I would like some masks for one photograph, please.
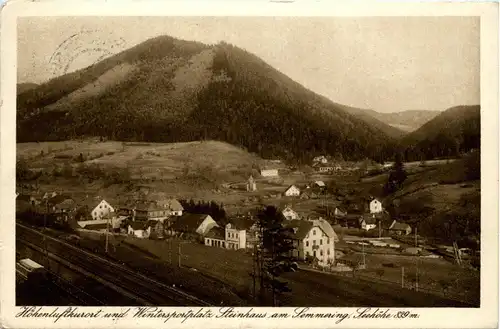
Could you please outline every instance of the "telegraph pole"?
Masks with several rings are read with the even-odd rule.
[[[178,247],[178,266],[180,269],[181,265],[181,242],[179,242]]]
[[[400,268],[402,269],[401,274],[401,287],[404,288],[404,267]]]
[[[108,238],[109,232],[109,216],[107,216],[106,224],[106,228],[105,245],[105,252],[108,253],[108,249],[109,237]]]

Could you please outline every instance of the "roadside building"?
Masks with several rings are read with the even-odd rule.
[[[175,219],[168,229],[170,233],[175,235],[192,236],[203,236],[212,228],[218,225],[213,219],[210,215],[204,214],[196,214],[186,213],[181,216],[176,218]]]
[[[149,238],[149,237],[151,233],[151,225],[147,225],[146,222],[136,221],[132,221],[127,224],[127,233],[134,236],[138,238]]]
[[[326,188],[326,184],[322,181],[315,181],[313,185],[313,187],[320,189],[324,189]]]
[[[253,177],[254,176],[250,176],[248,180],[247,181],[246,186],[246,190],[250,192],[253,192],[257,190],[256,183]]]
[[[246,234],[249,229],[254,225],[254,221],[248,219],[240,218],[230,218],[230,223],[226,224],[225,230],[225,234],[226,246],[229,249],[233,249],[237,250],[246,248],[247,244],[247,239]]]
[[[210,246],[222,248],[226,248],[225,232],[225,228],[219,227],[220,226],[215,226],[210,229],[205,236],[204,241],[206,246]]]
[[[285,190],[284,195],[287,196],[292,197],[299,196],[300,194],[300,189],[294,185],[291,185]]]
[[[62,194],[56,194],[47,200],[47,208],[49,212],[55,215],[57,221],[66,222],[73,217],[76,211],[77,207],[75,200],[70,197],[70,196]]]
[[[115,210],[106,200],[102,199],[92,210],[91,212],[91,216],[93,220],[97,220],[101,219],[106,215],[111,212],[114,212]]]
[[[326,266],[335,262],[335,240],[336,234],[332,236],[333,229],[325,229],[325,225],[318,220],[307,221],[303,220],[293,220],[285,222],[285,227],[291,228],[293,230],[291,236],[293,248],[292,256],[302,260],[304,260],[308,257],[316,258],[319,265]],[[325,221],[326,224],[329,224]]]

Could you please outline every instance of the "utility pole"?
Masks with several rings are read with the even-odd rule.
[[[362,242],[362,248],[363,264],[364,268],[366,268],[365,256],[364,247],[364,242]]]
[[[379,238],[381,238],[381,220],[378,221],[379,234]]]
[[[109,232],[109,216],[107,216],[106,224],[106,228],[105,245],[105,252],[108,253],[108,249],[109,237],[108,238]]]
[[[400,268],[402,269],[401,274],[401,287],[404,288],[404,267]]]
[[[178,249],[178,266],[180,269],[181,265],[181,243],[179,240]]]

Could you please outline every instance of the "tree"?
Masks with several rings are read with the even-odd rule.
[[[16,161],[16,180],[20,181],[27,180],[30,176],[30,171],[27,162],[23,159],[22,158]]]
[[[258,214],[258,226],[260,230],[260,244],[256,251],[258,254],[256,258],[258,271],[258,275],[260,282],[260,303],[264,302],[266,298],[265,295],[266,291],[270,292],[272,296],[272,305],[276,307],[279,303],[279,299],[282,294],[291,291],[287,282],[280,279],[280,276],[284,273],[296,270],[297,266],[290,255],[293,248],[291,237],[292,230],[283,226],[284,218],[280,212],[273,206],[268,206]]]
[[[407,174],[404,168],[404,164],[403,163],[401,154],[397,153],[395,158],[395,162],[391,170],[387,181],[384,187],[384,191],[387,195],[395,192],[401,188],[403,184],[407,177]]]

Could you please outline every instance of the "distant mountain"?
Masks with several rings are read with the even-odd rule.
[[[17,134],[19,142],[26,141],[64,140],[82,136],[106,136],[112,139],[160,142],[176,142],[211,139],[224,141],[243,147],[264,157],[279,157],[303,160],[319,154],[341,154],[347,159],[361,159],[367,157],[380,160],[392,156],[396,142],[394,138],[399,132],[381,122],[356,116],[345,111],[344,107],[312,92],[275,69],[253,54],[226,43],[208,45],[161,36],[147,41],[89,67],[54,79],[18,95],[18,117]]]
[[[396,137],[400,136],[405,133],[414,131],[437,116],[441,112],[437,111],[417,110],[411,110],[389,113],[382,113],[372,110],[366,109],[348,108],[348,111],[353,114],[368,118],[370,117],[376,119],[377,121],[394,128],[398,130],[393,130],[392,134]],[[404,132],[398,135],[396,131],[402,131]]]
[[[429,159],[439,157],[445,157],[457,155],[471,150],[480,148],[480,106],[460,106],[449,108],[421,127],[403,138],[400,143],[401,147],[405,150],[406,158],[410,160]]]
[[[369,124],[374,127],[379,129],[389,136],[398,139],[405,135],[407,130],[393,125],[388,122],[389,121],[384,121],[383,114],[372,110],[368,110],[355,108],[338,104],[336,104],[347,112],[356,116]]]
[[[27,91],[28,90],[36,88],[38,85],[35,83],[20,83],[18,84],[17,85],[17,94],[20,94]]]

